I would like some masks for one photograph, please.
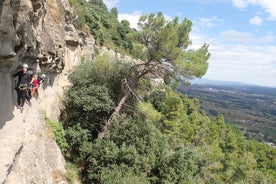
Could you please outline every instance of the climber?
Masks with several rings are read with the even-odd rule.
[[[44,74],[41,75],[41,76],[37,78],[38,82],[39,85],[43,83],[44,83],[46,75]]]
[[[25,103],[29,105],[30,106],[31,106],[31,102],[30,102],[32,95],[31,96],[32,86],[32,79],[35,73],[34,71],[30,70],[27,71],[27,72],[29,75],[30,81],[31,79],[29,87],[27,87],[26,98]]]
[[[34,74],[31,79],[31,83],[30,81],[31,87],[31,97],[33,97],[36,93],[37,97],[39,96],[38,91],[39,84],[38,79],[36,74]]]
[[[16,88],[15,87],[17,94],[17,108],[20,109],[21,114],[23,111],[24,104],[26,99],[27,91],[28,86],[29,88],[30,80],[30,74],[26,71],[28,70],[28,66],[27,64],[23,64],[22,66],[22,70],[14,74],[13,77],[18,77]]]

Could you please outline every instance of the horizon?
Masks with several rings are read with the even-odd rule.
[[[231,81],[219,80],[215,80],[206,78],[203,78],[199,79],[195,79],[190,81],[191,85],[196,84],[205,84],[209,85],[210,84],[223,86],[223,83],[225,83],[225,85],[237,85],[248,86],[252,86],[266,88],[271,88],[276,89],[276,87],[274,86],[259,85],[257,84],[248,83],[236,81]]]

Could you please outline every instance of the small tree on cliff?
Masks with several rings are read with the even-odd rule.
[[[115,116],[119,113],[121,109],[137,85],[140,79],[149,74],[155,74],[161,72],[159,68],[163,66],[163,76],[167,81],[174,82],[185,82],[189,79],[196,78],[201,78],[206,73],[208,66],[207,60],[209,59],[210,55],[208,51],[208,45],[205,44],[200,48],[196,50],[187,49],[191,42],[189,39],[189,34],[191,30],[192,22],[186,19],[180,22],[177,17],[170,21],[166,21],[162,13],[152,14],[142,16],[139,21],[138,26],[138,31],[128,36],[133,42],[134,46],[137,51],[137,55],[143,62],[134,65],[130,68],[129,72],[124,81],[122,88],[122,97],[114,111],[105,123],[102,131],[99,135],[99,138],[103,138]]]

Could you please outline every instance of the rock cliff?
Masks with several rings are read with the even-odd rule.
[[[21,184],[28,183],[67,183],[63,179],[59,180],[59,173],[64,173],[64,160],[55,142],[48,134],[47,128],[45,124],[44,113],[51,118],[49,119],[57,120],[60,112],[61,102],[60,104],[64,89],[70,84],[67,77],[75,66],[79,64],[82,58],[89,60],[93,60],[94,54],[94,42],[93,38],[82,32],[76,30],[75,25],[77,17],[72,10],[67,0],[1,0],[0,5],[0,103],[0,150],[1,154],[0,161],[0,183]],[[32,99],[32,107],[25,107],[24,113],[20,113],[15,107],[16,101],[15,82],[11,75],[21,67],[22,63],[27,63],[30,69],[34,70],[38,73],[46,73],[46,81],[39,89],[40,94],[39,99]]]

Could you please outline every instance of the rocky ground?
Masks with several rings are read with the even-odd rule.
[[[95,40],[88,34],[77,30],[74,26],[77,20],[77,17],[67,0],[5,0],[0,2],[0,100],[0,184],[19,184],[64,183],[61,176],[65,171],[64,166],[64,160],[58,147],[53,139],[48,132],[47,126],[45,125],[44,114],[54,121],[58,119],[62,105],[61,100],[64,91],[70,84],[67,77],[82,60],[93,61]],[[40,87],[40,101],[32,100],[32,107],[25,107],[25,111],[21,113],[15,108],[16,96],[14,88],[15,82],[11,75],[21,68],[23,63],[28,64],[29,68],[35,71],[39,74],[44,73],[46,77],[45,85]]]
[[[6,122],[0,131],[0,150],[1,154],[0,161],[0,183],[13,184],[46,183],[66,183],[62,176],[65,172],[64,165],[64,160],[60,151],[52,137],[45,123],[42,104],[40,100],[32,99],[32,106],[25,105],[25,109],[22,114],[18,109],[14,108],[13,114],[14,118],[10,121]]]

